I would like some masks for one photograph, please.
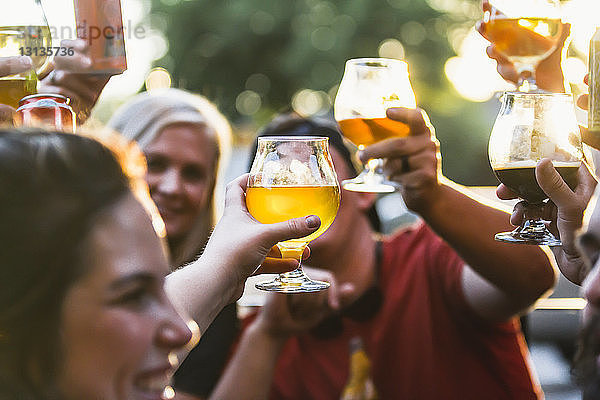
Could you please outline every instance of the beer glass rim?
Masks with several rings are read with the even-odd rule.
[[[573,95],[569,93],[549,93],[551,92],[543,93],[528,92],[510,91],[502,92],[501,99],[505,97],[528,98],[547,98],[562,99],[566,100],[568,99],[573,100]]]
[[[384,68],[390,65],[396,65],[404,67],[408,70],[408,64],[406,61],[398,59],[378,57],[368,57],[364,58],[356,58],[347,60],[346,65],[352,65],[362,67],[380,68]],[[369,65],[369,63],[375,64],[377,63],[381,63],[381,65]]]
[[[301,141],[305,142],[314,141],[328,141],[329,139],[328,137],[320,136],[263,136],[258,138],[258,142],[268,141],[272,142],[277,141],[296,141],[300,142]]]

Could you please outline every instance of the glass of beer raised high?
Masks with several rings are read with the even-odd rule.
[[[493,128],[489,143],[489,157],[491,165],[499,181],[528,203],[523,224],[511,232],[500,233],[495,236],[495,240],[513,243],[556,246],[561,245],[560,241],[549,232],[541,217],[541,212],[547,196],[537,183],[535,169],[538,161],[547,158],[551,160],[555,169],[573,191],[577,185],[578,170],[581,165],[583,157],[581,137],[575,114],[572,95],[555,93],[531,93],[509,92],[503,95],[501,109]]]
[[[259,137],[257,153],[249,175],[246,202],[250,214],[258,221],[266,224],[282,222],[289,219],[313,215],[319,216],[321,223],[320,228],[309,236],[278,243],[277,245],[283,258],[295,258],[301,263],[303,251],[308,243],[326,231],[334,220],[338,210],[340,197],[338,183],[329,150],[327,137],[319,137],[288,136],[290,137]],[[257,289],[287,293],[313,292],[327,289],[330,283],[310,280],[304,273],[300,264],[297,269],[291,272],[281,274],[273,281],[256,284]]]
[[[408,125],[386,118],[386,109],[394,107],[416,108],[415,96],[410,83],[407,63],[401,60],[380,58],[361,58],[347,60],[344,75],[339,87],[334,106],[334,115],[344,136],[357,146],[361,150],[372,144],[389,138],[408,136],[409,130]],[[357,177],[343,182],[343,189],[360,192],[387,193],[395,191],[398,187],[397,183],[389,181],[383,174],[383,167],[384,161],[380,159],[373,159],[368,161],[363,170]]]
[[[562,24],[559,11],[558,0],[489,0],[491,9],[485,11],[483,19],[484,36],[493,43],[496,49],[514,64],[518,77],[518,90],[525,92],[538,90],[535,78],[535,70],[540,62],[549,56],[556,48],[562,32]]]
[[[39,0],[20,0],[12,5],[4,8],[0,14],[0,57],[30,56],[33,62],[33,69],[31,70],[7,76],[0,77],[0,104],[8,105],[16,109],[19,105],[20,99],[26,96],[35,94],[37,90],[37,75],[47,72],[53,53],[51,33],[41,4]]]

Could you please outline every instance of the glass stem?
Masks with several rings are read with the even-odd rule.
[[[518,82],[517,86],[519,91],[524,92],[529,92],[536,91],[538,88],[536,82],[535,75],[535,71],[528,67],[517,68],[517,70],[519,75]]]
[[[544,205],[542,202],[538,204],[529,204],[525,207],[524,212],[524,216],[523,221],[521,225],[517,230],[523,235],[534,238],[538,236],[544,235],[546,231],[546,226],[541,218]]]
[[[283,258],[295,258],[298,262],[298,267],[292,271],[279,274],[279,277],[282,283],[288,283],[290,284],[307,279],[302,268],[302,261],[304,250],[304,246],[302,249],[294,248],[287,248],[283,246],[278,246]]]

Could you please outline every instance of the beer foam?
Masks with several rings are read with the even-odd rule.
[[[507,169],[530,168],[535,168],[538,161],[530,160],[522,160],[520,161],[515,161],[504,163],[498,164],[493,166],[493,169],[497,170],[502,169]],[[578,167],[581,165],[581,161],[552,161],[553,167]]]

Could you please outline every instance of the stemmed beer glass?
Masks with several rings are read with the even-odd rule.
[[[17,108],[20,99],[28,95],[35,94],[37,90],[37,74],[44,73],[50,62],[53,51],[51,33],[40,0],[20,0],[0,12],[0,57],[10,57],[26,55],[31,57],[33,62],[33,70],[0,78],[0,103]]]
[[[538,185],[535,175],[535,168],[538,161],[544,158],[549,158],[558,172],[572,190],[576,187],[578,171],[583,158],[580,133],[575,114],[572,95],[553,93],[531,93],[509,92],[503,95],[501,109],[493,128],[489,143],[489,157],[492,168],[500,181],[528,203],[523,224],[511,232],[498,233],[495,237],[497,241],[526,244],[557,246],[562,243],[550,233],[541,218],[541,211],[547,196]]]
[[[386,117],[387,108],[395,107],[416,108],[415,96],[409,80],[408,65],[403,61],[394,59],[376,58],[361,58],[347,60],[344,74],[334,103],[334,115],[344,136],[361,149],[379,141],[394,137],[408,136],[409,132],[408,126],[400,122],[391,120]],[[363,171],[356,178],[343,181],[344,189],[354,191],[380,193],[387,193],[395,191],[398,187],[397,183],[389,181],[383,174],[383,159],[372,159],[367,162]]]
[[[535,71],[539,63],[546,58],[556,49],[562,30],[558,0],[490,0],[491,10],[485,11],[483,20],[484,36],[493,43],[498,51],[513,63],[518,74],[518,90],[523,92],[538,91],[535,78]]]
[[[250,172],[246,197],[247,208],[252,216],[261,223],[275,223],[308,215],[318,215],[321,221],[321,227],[310,235],[302,238],[285,241],[277,244],[284,258],[296,258],[301,264],[303,251],[309,242],[324,233],[334,220],[339,206],[340,196],[338,182],[329,152],[328,138],[324,137],[288,136],[290,137],[258,137],[258,149]],[[290,293],[313,292],[327,289],[330,285],[326,282],[314,281],[306,277],[300,264],[296,271],[280,274],[274,281],[258,283],[256,287],[262,290]]]

